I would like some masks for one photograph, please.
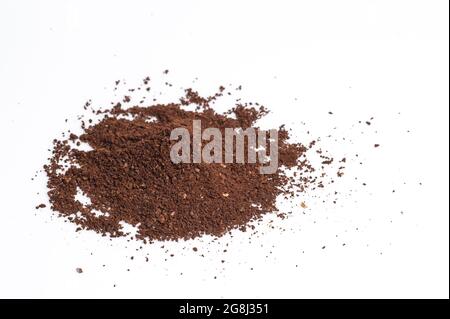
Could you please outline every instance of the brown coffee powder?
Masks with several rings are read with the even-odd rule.
[[[82,123],[83,133],[79,136],[71,133],[68,139],[54,140],[54,148],[49,164],[44,167],[48,177],[48,192],[51,208],[61,216],[78,225],[78,230],[86,229],[114,237],[127,235],[123,228],[123,222],[137,228],[136,238],[146,241],[187,239],[207,234],[219,236],[235,228],[245,230],[251,221],[258,220],[262,215],[274,212],[282,217],[276,206],[276,200],[279,195],[289,198],[311,186],[323,187],[323,183],[315,177],[314,169],[305,157],[307,149],[314,146],[314,141],[308,146],[289,142],[289,133],[283,126],[278,128],[279,140],[279,167],[274,174],[259,174],[259,163],[231,164],[208,163],[190,164],[186,163],[174,164],[170,157],[170,149],[174,142],[169,139],[172,129],[183,127],[192,133],[192,120],[201,120],[203,128],[210,127],[218,128],[223,132],[225,128],[254,128],[259,132],[256,121],[268,113],[267,109],[257,104],[237,104],[224,114],[217,113],[212,106],[213,102],[224,94],[224,88],[220,87],[218,93],[210,97],[203,97],[191,89],[187,89],[184,97],[172,103],[124,108],[119,102],[109,109],[95,112],[103,118],[97,123]],[[85,203],[78,198],[81,192],[89,200]],[[185,110],[186,105],[196,105],[195,111]],[[86,151],[78,147],[87,143],[91,149]],[[296,169],[295,174],[288,174],[286,169]],[[334,160],[326,158],[322,164],[329,164]],[[121,103],[129,103],[131,99],[127,96]],[[90,107],[90,101],[84,108]]]

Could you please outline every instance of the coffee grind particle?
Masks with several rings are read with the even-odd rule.
[[[290,198],[312,185],[323,187],[322,182],[313,174],[315,170],[304,156],[308,148],[300,144],[290,143],[288,131],[282,126],[278,128],[279,142],[279,167],[274,174],[260,174],[258,163],[232,164],[206,163],[192,164],[184,163],[174,164],[169,156],[171,147],[176,141],[170,141],[171,130],[181,127],[186,128],[192,136],[192,120],[201,120],[202,128],[219,128],[223,135],[225,128],[245,128],[253,127],[259,132],[256,121],[268,113],[267,109],[257,104],[234,104],[229,112],[218,114],[211,104],[223,95],[224,88],[220,87],[219,92],[211,97],[203,97],[191,89],[187,89],[185,96],[178,101],[166,104],[157,104],[145,107],[133,106],[126,109],[118,102],[113,108],[95,112],[103,118],[96,123],[89,126],[82,122],[83,133],[78,136],[73,134],[67,139],[54,140],[54,149],[48,165],[44,166],[48,179],[48,194],[52,209],[78,226],[77,230],[92,230],[100,234],[115,237],[129,235],[122,225],[133,225],[136,230],[135,238],[144,241],[190,239],[206,234],[220,236],[233,229],[245,230],[251,221],[259,220],[264,214],[275,212],[278,216],[283,216],[276,207],[276,200],[279,195]],[[290,177],[285,171],[290,168],[296,169],[297,173]],[[75,146],[88,143],[90,150],[86,151]],[[185,110],[186,105],[196,105],[195,111]],[[78,199],[80,193],[89,200],[85,202]],[[123,100],[130,101],[128,96]]]

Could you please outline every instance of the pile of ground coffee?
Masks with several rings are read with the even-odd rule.
[[[218,114],[210,104],[224,95],[224,88],[220,87],[218,94],[204,98],[192,89],[187,89],[184,97],[174,103],[125,107],[131,100],[127,96],[108,110],[95,111],[102,118],[97,122],[82,123],[83,133],[79,135],[72,134],[66,139],[54,140],[54,149],[48,164],[44,168],[48,177],[48,192],[51,208],[61,216],[78,225],[78,230],[84,229],[93,230],[101,234],[115,237],[128,235],[123,228],[124,223],[134,226],[137,230],[135,237],[143,241],[189,239],[206,234],[220,236],[232,229],[245,229],[251,221],[257,220],[267,213],[275,213],[281,215],[276,206],[276,200],[279,195],[290,197],[312,185],[322,187],[322,182],[315,177],[314,169],[305,157],[305,153],[314,143],[307,146],[289,142],[289,133],[283,126],[278,128],[279,140],[279,167],[274,174],[259,174],[259,163],[197,163],[172,163],[170,156],[170,149],[174,142],[169,137],[174,128],[183,127],[192,132],[192,120],[201,120],[203,127],[228,128],[243,128],[256,127],[257,120],[266,115],[267,109],[257,104],[237,104],[224,114]],[[77,197],[81,193],[89,201],[83,202]],[[187,105],[196,106],[194,111],[186,110]],[[89,150],[83,150],[80,146],[89,145]],[[295,173],[286,173],[287,169],[295,169]]]

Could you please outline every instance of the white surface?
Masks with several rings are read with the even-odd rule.
[[[288,297],[449,297],[448,126],[448,1],[85,1],[23,1],[1,0],[0,5],[0,89],[1,95],[0,138],[3,147],[0,162],[0,297]],[[198,76],[197,87],[206,94],[222,84],[243,84],[247,98],[266,104],[276,115],[276,120],[294,128],[301,141],[311,140],[303,134],[308,128],[313,136],[333,135],[350,138],[353,142],[334,143],[324,137],[322,146],[335,156],[361,154],[365,164],[348,163],[345,177],[335,187],[344,193],[337,205],[325,204],[307,194],[300,198],[310,206],[304,215],[299,208],[290,219],[276,223],[289,230],[266,230],[265,234],[248,242],[249,234],[238,234],[212,243],[208,240],[167,244],[168,254],[156,244],[137,254],[125,240],[107,240],[89,232],[75,233],[73,226],[51,217],[49,210],[36,211],[34,207],[45,199],[44,179],[39,178],[33,183],[30,179],[45,162],[52,139],[68,128],[63,119],[75,120],[87,98],[110,101],[114,79],[125,79],[135,84],[148,74],[158,80],[165,68],[170,69],[170,82],[187,87]],[[371,128],[351,125],[375,116]],[[142,262],[146,253],[150,254],[150,263]],[[77,267],[83,268],[84,274],[75,273]],[[198,254],[191,251],[193,246],[200,248]],[[375,151],[373,143],[380,143],[381,147]],[[227,253],[220,253],[228,242]]]

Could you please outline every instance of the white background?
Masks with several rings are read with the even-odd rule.
[[[78,1],[1,1],[0,5],[0,139],[2,147],[0,162],[0,297],[141,297],[164,298],[228,297],[343,298],[449,297],[448,127],[448,1]],[[36,211],[34,207],[45,200],[45,180],[41,175],[32,183],[31,178],[45,163],[52,140],[65,130],[76,127],[75,120],[86,100],[109,101],[113,99],[112,83],[118,79],[125,79],[132,85],[148,75],[163,82],[162,70],[170,69],[169,80],[177,86],[190,86],[195,77],[200,78],[194,85],[203,93],[208,94],[221,84],[243,84],[245,98],[266,104],[274,113],[270,124],[287,123],[301,141],[309,142],[306,132],[322,137],[322,147],[338,158],[345,155],[350,159],[344,177],[323,193],[312,192],[300,195],[297,202],[306,201],[308,209],[295,208],[292,218],[277,222],[274,230],[261,223],[257,237],[240,233],[213,241],[207,238],[186,242],[150,245],[135,253],[136,243],[102,238],[90,232],[74,233],[74,226],[53,217],[49,209]],[[327,194],[336,190],[342,193],[334,206]],[[358,124],[374,116],[371,127]],[[363,160],[363,166],[354,159],[357,152]],[[328,134],[347,140],[337,143]],[[82,274],[75,273],[78,266],[84,269]],[[374,143],[382,144],[378,150],[373,148]]]

